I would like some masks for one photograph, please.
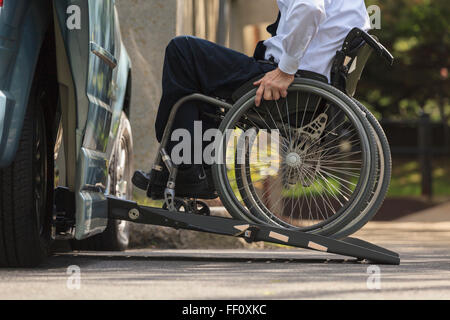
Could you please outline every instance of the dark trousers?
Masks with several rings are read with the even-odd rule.
[[[199,93],[214,97],[218,97],[226,99],[231,98],[232,93],[248,81],[258,76],[266,73],[276,68],[274,65],[258,62],[254,59],[243,54],[208,41],[190,36],[181,36],[173,39],[167,47],[165,56],[162,85],[163,91],[155,126],[158,141],[161,141],[171,109],[179,99],[194,93]],[[210,112],[212,107],[195,101],[184,104],[178,112],[172,130],[181,128],[186,129],[193,135],[194,129],[194,121],[203,121],[204,129],[215,125],[206,123],[202,115],[206,111]],[[168,149],[169,153],[173,145],[169,143]]]

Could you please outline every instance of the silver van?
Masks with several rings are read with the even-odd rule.
[[[128,244],[128,228],[125,222],[108,221],[106,195],[126,199],[131,196],[132,153],[133,147],[130,123],[131,69],[130,59],[122,42],[118,15],[114,0],[0,0],[0,266],[13,267],[29,267],[39,265],[48,254],[52,239],[71,239],[75,247],[99,250],[124,250]],[[74,212],[66,212],[57,208],[60,201],[73,203]]]

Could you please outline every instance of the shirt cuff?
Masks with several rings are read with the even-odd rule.
[[[279,63],[279,69],[285,73],[293,75],[294,74],[296,74],[299,68],[299,60],[288,55],[289,54],[283,53]]]

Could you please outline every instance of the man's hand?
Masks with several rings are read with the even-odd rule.
[[[285,73],[278,68],[267,73],[262,79],[254,83],[255,86],[259,86],[256,95],[255,103],[258,108],[261,104],[262,99],[267,101],[274,100],[279,100],[281,97],[286,98],[287,96],[287,90],[294,80],[295,76]]]

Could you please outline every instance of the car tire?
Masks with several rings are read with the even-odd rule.
[[[24,121],[18,149],[13,163],[8,167],[0,170],[0,267],[35,267],[42,263],[49,254],[51,235],[51,217],[53,197],[53,166],[52,137],[49,133],[45,115],[38,96],[37,85],[32,89]]]
[[[109,194],[124,199],[132,199],[132,186],[131,179],[133,171],[133,144],[131,126],[126,114],[122,113],[117,139],[113,152],[111,163],[109,170]],[[81,241],[72,241],[72,249],[82,251],[124,251],[128,248],[129,242],[130,224],[125,221],[109,220],[106,230],[102,233]]]

